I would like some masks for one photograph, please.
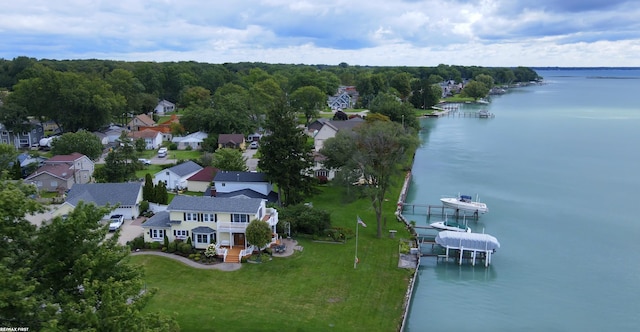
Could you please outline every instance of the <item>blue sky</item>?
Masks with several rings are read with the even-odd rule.
[[[250,61],[272,63],[337,64],[395,66],[435,66],[439,64],[493,66],[640,66],[640,1],[600,0],[352,0],[238,0],[234,1],[178,0],[31,0],[4,2],[0,14],[0,58],[9,59],[19,56],[26,56],[42,59],[103,59],[133,61],[193,61],[215,63]]]

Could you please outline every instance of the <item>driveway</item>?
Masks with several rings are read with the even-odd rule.
[[[254,157],[254,156],[258,150],[256,149],[248,149],[243,152],[243,157],[247,158],[247,159],[246,163],[249,171],[257,171],[257,167],[259,159],[255,158]]]
[[[131,241],[137,237],[143,235],[143,229],[141,226],[142,222],[147,219],[144,217],[139,217],[133,220],[129,219],[126,219],[120,230],[120,236],[117,243],[124,245],[129,241]],[[112,237],[114,233],[110,232],[107,236],[107,238]]]

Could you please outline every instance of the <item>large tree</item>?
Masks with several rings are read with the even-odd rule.
[[[8,96],[9,101],[27,109],[29,115],[47,118],[52,120],[66,131],[74,132],[80,129],[94,131],[111,122],[113,115],[119,115],[127,103],[125,97],[116,94],[111,90],[111,86],[102,79],[73,72],[59,72],[43,66],[34,66],[27,78],[19,81],[14,87],[14,92]]]
[[[279,106],[269,112],[265,127],[271,133],[262,137],[260,151],[262,156],[258,163],[258,168],[266,173],[268,179],[277,185],[281,204],[287,205],[301,202],[307,194],[311,193],[315,190],[314,180],[311,176],[310,171],[314,161],[312,152],[313,146],[307,141],[308,137],[298,126],[295,112],[286,106],[283,99]]]
[[[110,210],[80,203],[66,218],[57,217],[37,229],[24,218],[27,213],[42,211],[42,207],[29,197],[36,191],[34,187],[16,183],[5,182],[0,184],[0,271],[0,321],[4,327],[24,327],[34,330],[60,331],[64,330],[89,331],[178,331],[177,323],[171,318],[153,313],[142,313],[146,302],[153,292],[145,288],[140,269],[128,263],[126,258],[130,252],[128,248],[118,244],[118,231],[112,238],[106,238],[107,228],[99,221]]]
[[[248,243],[255,246],[258,250],[262,248],[268,244],[271,240],[273,235],[270,226],[265,222],[257,219],[253,219],[249,224],[246,229],[246,237]]]
[[[75,152],[83,154],[93,160],[97,159],[102,154],[103,146],[98,137],[92,133],[87,131],[82,130],[77,132],[68,132],[53,140],[51,144],[51,150],[53,155],[67,155]]]
[[[306,86],[299,88],[292,93],[290,97],[290,104],[296,111],[300,111],[304,114],[306,121],[307,126],[312,119],[316,118],[323,107],[326,106],[327,98],[326,94],[321,91],[318,87],[312,86]]]
[[[105,158],[105,162],[104,166],[96,169],[94,176],[98,182],[108,183],[111,182],[124,182],[135,179],[135,172],[140,166],[140,164],[136,157],[135,152],[134,144],[130,138],[129,139],[124,131],[116,142],[118,143],[117,147],[112,151],[109,152]]]
[[[382,212],[387,190],[392,183],[393,176],[399,169],[401,163],[409,158],[407,152],[418,144],[417,139],[410,129],[403,128],[401,124],[390,121],[371,121],[355,128],[353,135],[338,135],[334,138],[328,139],[321,153],[327,157],[326,163],[335,168],[343,168],[347,171],[355,169],[363,181],[365,194],[370,198],[372,206],[376,214],[378,238],[382,236]],[[351,157],[347,155],[346,151],[351,151]]]
[[[0,143],[0,179],[8,175],[7,173],[10,167],[10,163],[16,163],[17,159],[18,153],[16,149],[13,145],[2,143]]]

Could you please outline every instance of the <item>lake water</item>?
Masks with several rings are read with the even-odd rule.
[[[408,203],[438,204],[442,195],[469,194],[488,204],[490,212],[468,223],[474,232],[485,232],[496,237],[502,243],[489,268],[437,261],[433,258],[422,258],[405,331],[636,331],[640,329],[640,261],[640,220],[637,208],[640,204],[640,70],[590,70],[537,70],[547,84],[512,89],[507,94],[492,97],[490,105],[465,105],[460,111],[476,111],[483,107],[496,115],[489,119],[447,117],[423,120],[422,145],[416,153]],[[415,214],[405,213],[406,217],[420,225],[428,224],[427,215],[416,210]]]

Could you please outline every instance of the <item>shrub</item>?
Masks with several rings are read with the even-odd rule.
[[[188,145],[185,149],[185,150],[190,151],[192,150],[192,146]]]
[[[164,235],[163,243],[163,247],[166,248],[168,247],[169,243],[169,241],[167,235]]]
[[[191,253],[193,254],[189,254],[188,257],[189,259],[193,259],[195,256],[195,254]]]
[[[195,256],[194,259],[196,261],[200,261],[200,257],[199,256]]]
[[[410,248],[409,244],[405,241],[400,239],[399,248],[400,253],[404,254],[408,254],[410,252]]]
[[[131,241],[130,245],[132,249],[132,250],[143,249],[145,246],[144,237],[142,236],[140,236],[135,238]]]
[[[159,242],[151,242],[149,246],[150,248],[151,249],[156,250],[160,248],[160,246],[161,246]]]
[[[192,251],[192,246],[191,244],[187,242],[188,243],[181,243],[178,247],[179,252],[183,253],[184,254],[190,254]]]
[[[170,143],[168,147],[169,150],[177,150],[177,144],[175,143]]]
[[[145,200],[141,202],[139,208],[140,213],[143,214],[148,211],[149,207],[149,202]]]
[[[175,253],[177,249],[177,242],[174,241],[174,242],[169,243],[168,248],[167,246],[167,251],[170,253]]]
[[[292,235],[300,233],[304,234],[324,236],[324,230],[331,228],[330,214],[326,211],[318,209],[302,204],[290,206],[280,209],[279,214],[278,233],[284,233],[285,231],[283,225],[289,221]]]
[[[167,251],[167,247],[164,247],[164,245],[161,249],[162,252],[166,252]]]

